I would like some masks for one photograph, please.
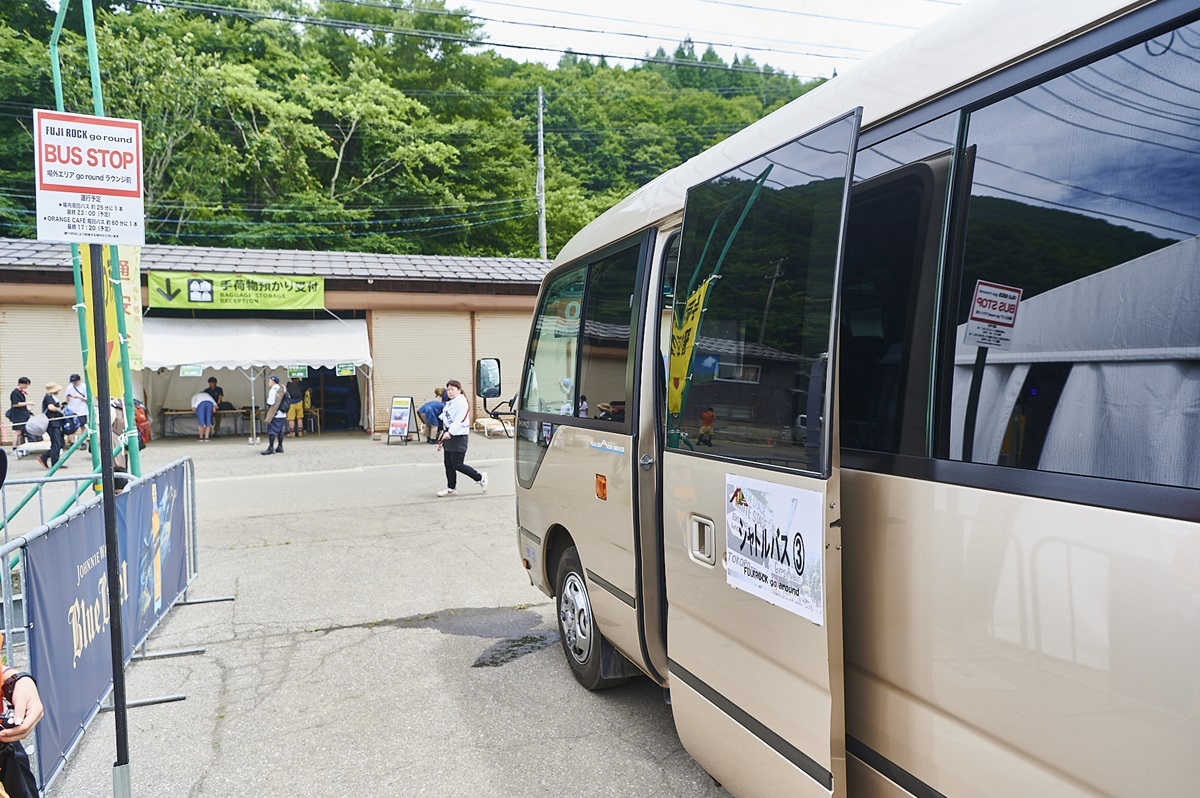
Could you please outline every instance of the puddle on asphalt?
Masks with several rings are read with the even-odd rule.
[[[477,658],[471,667],[494,667],[506,664],[526,654],[537,652],[558,643],[560,638],[559,633],[554,630],[535,630],[521,637],[507,639],[494,644],[486,650]]]
[[[542,619],[533,611],[525,608],[458,608],[407,617],[326,629],[321,631],[334,631],[338,629],[389,626],[401,628],[430,628],[445,634],[500,640],[490,646],[478,656],[472,667],[497,667],[557,644],[559,640],[559,631],[536,628],[542,625]]]

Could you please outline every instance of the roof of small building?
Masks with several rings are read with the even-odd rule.
[[[228,273],[308,275],[339,279],[371,279],[416,281],[527,284],[538,285],[550,266],[549,260],[502,257],[479,257],[378,254],[374,253],[244,249],[166,245],[146,245],[141,248],[141,266],[143,270]],[[27,239],[0,238],[0,270],[50,270],[69,269],[71,264],[71,244]]]

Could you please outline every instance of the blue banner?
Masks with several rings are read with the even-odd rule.
[[[102,504],[97,504],[28,544],[26,598],[31,626],[29,643],[31,667],[45,706],[45,717],[37,728],[39,778],[43,784],[63,762],[66,754],[99,706],[112,684],[111,646],[107,562]],[[116,497],[124,663],[187,587],[184,503],[184,468],[175,468],[137,484]]]
[[[29,630],[30,665],[45,707],[45,715],[37,728],[39,782],[43,785],[64,759],[66,753],[97,709],[112,680],[105,546],[102,508],[98,505],[28,544],[25,592]]]

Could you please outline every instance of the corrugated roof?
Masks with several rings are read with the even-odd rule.
[[[142,246],[142,269],[160,271],[312,275],[336,279],[381,279],[538,285],[550,266],[550,261],[517,258],[379,254],[375,253],[244,249],[163,245]],[[0,269],[58,270],[71,267],[70,244],[26,239],[0,238]]]

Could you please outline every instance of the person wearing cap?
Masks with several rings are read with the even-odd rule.
[[[61,403],[57,395],[63,390],[58,383],[52,381],[45,384],[46,393],[43,398],[41,407],[49,422],[47,426],[47,434],[50,439],[50,450],[44,455],[39,455],[37,459],[42,466],[48,468],[56,464],[59,458],[64,442],[62,425],[63,409],[65,403]]]
[[[264,419],[267,425],[269,446],[260,454],[267,455],[284,452],[282,445],[286,422],[286,414],[280,409],[284,394],[284,390],[277,375],[271,375],[267,399],[268,408]]]
[[[31,404],[27,396],[28,388],[31,382],[28,377],[19,377],[18,386],[10,393],[10,407],[6,412],[6,416],[12,424],[15,438],[15,446],[21,446],[26,442],[25,425],[31,414],[29,408]]]
[[[71,374],[64,394],[67,414],[75,418],[68,419],[71,423],[64,422],[64,440],[74,440],[74,434],[85,426],[88,415],[88,406],[86,393],[79,374]]]
[[[66,406],[72,414],[86,417],[88,413],[87,398],[81,378],[79,374],[71,374],[69,380],[69,384],[65,390],[65,394]]]

